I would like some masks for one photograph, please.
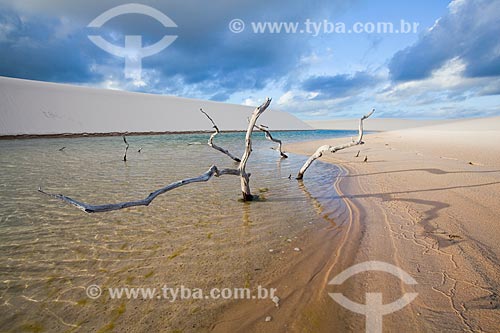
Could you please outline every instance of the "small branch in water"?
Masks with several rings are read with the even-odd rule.
[[[216,135],[220,133],[220,132],[217,126],[214,121],[204,110],[200,108],[200,112],[202,112],[211,122],[215,131],[210,137],[207,143],[208,145],[214,149],[219,151],[226,155],[232,159],[236,162],[240,162],[242,161],[238,158],[234,156],[227,150],[214,144],[213,141]]]
[[[270,141],[278,143],[278,147],[276,150],[281,154],[279,155],[283,158],[288,158],[288,156],[282,152],[282,141],[277,139],[273,138],[267,126],[260,124],[262,125],[256,125],[254,126],[265,133],[265,135],[266,139],[270,140]]]
[[[38,189],[39,192],[54,198],[59,199],[74,206],[83,211],[89,213],[105,212],[123,209],[125,208],[137,206],[147,206],[157,197],[162,194],[177,188],[191,183],[208,181],[213,176],[218,177],[222,175],[240,175],[239,169],[222,169],[220,170],[213,164],[205,173],[197,177],[184,179],[170,184],[149,194],[145,199],[113,204],[93,205],[78,201],[61,194],[54,194],[43,191],[40,186]]]
[[[363,144],[362,137],[363,139],[363,121],[369,117],[374,113],[375,109],[372,110],[372,111],[360,118],[359,127],[359,134],[357,140],[353,140],[346,144],[336,146],[332,146],[326,145],[319,147],[313,155],[309,157],[309,158],[304,164],[300,170],[296,178],[297,180],[303,179],[304,174],[309,167],[315,160],[319,158],[326,152],[334,153],[340,150],[348,148],[357,145]]]
[[[65,146],[61,148],[60,147],[59,151],[63,151],[66,147]]]
[[[123,159],[124,162],[128,161],[127,160],[127,152],[129,148],[129,145],[126,139],[126,137],[127,136],[123,135],[123,140],[126,145],[125,151]]]

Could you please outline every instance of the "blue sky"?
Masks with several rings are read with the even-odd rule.
[[[175,22],[177,27],[166,28],[153,18],[138,14],[121,15],[110,20],[99,29],[86,27],[92,20],[110,8],[129,3],[125,1],[74,1],[60,0],[12,1],[0,0],[0,75],[20,78],[215,100],[241,104],[256,105],[267,96],[274,97],[273,107],[293,114],[303,119],[323,119],[356,117],[375,106],[379,117],[428,118],[455,118],[500,115],[500,0],[347,1],[343,0],[284,1],[226,0],[202,1],[186,0],[158,1],[135,1],[159,10]],[[398,29],[401,20],[418,23],[417,31],[403,34],[387,33],[284,33],[254,33],[251,22],[298,22],[303,29],[305,20],[343,24],[349,29],[357,22],[368,23],[390,22]],[[129,78],[124,76],[124,59],[105,52],[88,39],[88,34],[98,34],[114,45],[123,46],[127,35],[141,35],[145,46],[153,44],[166,35],[177,35],[177,39],[162,52],[142,59],[141,77]],[[236,18],[245,21],[245,30],[240,33],[230,32],[229,23]]]

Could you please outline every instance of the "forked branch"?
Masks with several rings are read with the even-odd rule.
[[[267,139],[273,142],[278,143],[278,147],[276,150],[281,154],[279,155],[283,158],[288,158],[288,156],[282,152],[282,141],[277,139],[273,138],[267,126],[260,124],[262,125],[256,125],[254,126],[265,133],[266,140]]]
[[[214,144],[213,141],[216,135],[220,133],[220,132],[217,126],[214,121],[204,110],[200,108],[200,110],[211,122],[215,131],[210,137],[207,143],[209,146],[221,152],[226,155],[232,159],[236,162],[241,162],[241,160],[233,155],[227,150]]]
[[[250,119],[245,138],[245,150],[238,168],[240,172],[241,180],[241,189],[244,202],[254,200],[250,190],[249,181],[250,174],[246,173],[246,165],[249,158],[252,150],[252,146],[251,137],[257,120],[263,112],[267,109],[271,102],[271,98],[267,98],[265,102],[254,110]]]
[[[222,175],[240,175],[239,169],[223,169],[219,170],[214,164],[204,173],[197,177],[189,178],[174,182],[149,194],[147,197],[141,200],[131,201],[113,204],[93,205],[78,201],[61,194],[54,194],[46,192],[39,187],[38,191],[54,198],[59,199],[78,208],[88,213],[107,212],[137,206],[147,206],[157,197],[162,194],[182,186],[198,182],[205,182],[214,176],[218,177]]]
[[[362,141],[363,135],[363,121],[369,117],[374,113],[375,109],[372,110],[372,111],[360,118],[359,127],[359,134],[357,140],[353,140],[350,142],[342,145],[334,146],[325,145],[318,148],[314,154],[310,156],[308,160],[304,164],[300,170],[296,178],[297,180],[303,179],[304,174],[309,167],[315,160],[319,158],[326,152],[334,153],[340,150],[348,148],[354,146],[359,145],[365,143]]]

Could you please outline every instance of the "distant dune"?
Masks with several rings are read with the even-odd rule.
[[[435,125],[452,122],[455,120],[414,120],[408,119],[386,118],[369,118],[371,119],[364,124],[366,131],[387,131],[411,128]],[[358,130],[359,119],[336,119],[334,120],[305,121],[306,123],[317,129],[327,129],[350,130]]]
[[[221,130],[244,130],[247,126],[247,118],[255,108],[246,106],[209,101],[166,96],[101,89],[0,77],[0,136],[29,134],[34,135],[72,133],[70,134],[89,133],[135,132],[174,132],[211,130],[211,124],[207,118],[198,111],[201,107],[212,116]],[[270,109],[262,115],[259,122],[268,126],[273,130],[296,130],[311,129],[311,127],[288,113]]]

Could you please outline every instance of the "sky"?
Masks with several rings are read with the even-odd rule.
[[[167,25],[158,16],[124,10],[89,28],[92,21],[110,9],[131,3],[124,1],[36,0],[0,0],[0,76],[73,84],[102,88],[170,95],[257,106],[268,96],[273,98],[273,108],[289,112],[303,120],[314,120],[357,117],[376,107],[378,117],[433,119],[495,116],[500,113],[500,0],[433,0],[411,1],[313,0],[309,1],[247,0],[201,0],[134,1],[171,19]],[[161,51],[141,56],[141,51],[156,44],[166,36],[176,36],[172,43]],[[92,42],[88,35],[100,37],[122,51],[114,54]],[[141,66],[125,73],[126,58]],[[281,31],[271,32],[266,24],[281,25]],[[139,43],[128,43],[130,36],[141,36]],[[285,30],[283,24],[296,25],[296,30]],[[392,23],[393,32],[382,29]]]

